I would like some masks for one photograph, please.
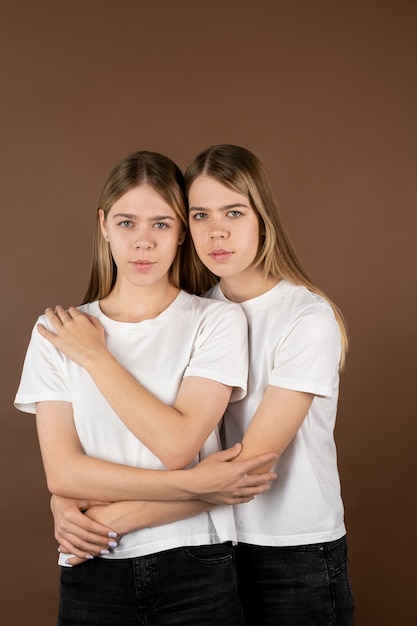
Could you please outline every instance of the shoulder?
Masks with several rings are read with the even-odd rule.
[[[288,288],[286,300],[289,328],[300,327],[313,338],[322,338],[327,336],[336,338],[339,338],[340,330],[331,305],[324,297],[309,290],[303,286],[288,283]]]
[[[247,320],[244,312],[238,303],[227,302],[187,293],[183,301],[184,307],[197,323],[200,328],[216,328],[233,334],[247,331]]]
[[[98,301],[93,301],[77,306],[76,308],[80,311],[88,314],[97,316],[100,310],[99,303]]]

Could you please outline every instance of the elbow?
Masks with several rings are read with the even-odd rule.
[[[48,476],[47,479],[47,488],[51,495],[62,495],[62,490],[60,482],[57,478],[58,477],[52,477]]]
[[[180,470],[185,468],[194,462],[200,451],[204,443],[205,439],[201,440],[199,434],[195,434],[189,431],[182,430],[181,432],[174,435],[167,441],[159,440],[158,450],[155,446],[153,451],[168,470]]]
[[[66,479],[64,475],[60,473],[52,472],[47,475],[47,487],[49,492],[53,495],[67,497],[73,497],[74,495],[70,487],[71,486]]]
[[[163,453],[159,457],[162,462],[168,470],[180,470],[184,469],[192,463],[195,459],[198,453],[198,451],[191,450],[187,453],[186,451],[180,451],[168,450]]]

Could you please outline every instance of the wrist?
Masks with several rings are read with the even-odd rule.
[[[105,345],[94,348],[84,353],[82,357],[79,361],[79,364],[90,373],[92,373],[96,370],[102,368],[106,361],[113,359],[111,354]]]

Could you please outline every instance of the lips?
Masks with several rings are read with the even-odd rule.
[[[142,271],[150,269],[155,265],[155,262],[147,259],[137,259],[139,260],[132,261],[130,262],[131,266],[137,270]]]
[[[211,250],[209,253],[209,257],[213,260],[219,262],[223,262],[228,260],[234,254],[231,251],[223,249],[216,249],[218,248]]]

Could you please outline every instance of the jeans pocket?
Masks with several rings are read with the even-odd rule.
[[[198,546],[187,547],[183,548],[187,557],[197,562],[211,564],[226,564],[232,562],[233,558],[233,546],[229,543],[223,543],[221,544],[217,544]]]
[[[330,577],[336,576],[348,568],[347,546],[345,537],[342,538],[333,542],[329,542],[328,544],[324,544],[324,551],[326,559]]]

